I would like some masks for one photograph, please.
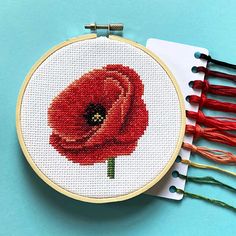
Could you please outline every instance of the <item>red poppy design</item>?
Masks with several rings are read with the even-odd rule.
[[[108,65],[100,69],[95,69],[87,73],[72,83],[57,96],[53,100],[48,110],[48,121],[49,125],[52,129],[52,133],[50,137],[50,144],[62,155],[74,162],[86,165],[103,162],[112,157],[116,157],[119,155],[129,155],[135,150],[139,138],[143,135],[148,123],[148,113],[144,102],[142,98],[144,88],[139,75],[133,69],[122,65],[119,64],[115,65]]]

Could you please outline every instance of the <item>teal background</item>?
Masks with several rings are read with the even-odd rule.
[[[82,25],[95,21],[99,23],[121,22],[125,24],[124,36],[145,45],[147,39],[152,37],[204,47],[209,49],[212,55],[218,58],[236,63],[236,2],[232,0],[201,0],[195,1],[181,0],[177,1],[165,0],[148,1],[134,0],[109,1],[73,0],[67,1],[37,0],[0,0],[0,129],[0,174],[0,235],[35,235],[136,235],[189,235],[193,236],[210,235],[235,235],[236,231],[235,227],[236,217],[234,212],[200,201],[186,198],[182,201],[174,201],[143,195],[124,202],[98,205],[84,203],[67,198],[56,192],[41,181],[33,172],[25,160],[18,144],[15,128],[15,111],[17,95],[24,78],[31,67],[40,56],[53,46],[67,39],[86,33]],[[223,200],[236,206],[235,194],[228,192],[217,187],[188,183],[186,190]],[[189,175],[201,176],[212,175],[230,184],[235,185],[235,178],[210,171],[198,170],[190,168]],[[196,156],[192,156],[192,160],[204,163],[208,162]],[[231,166],[227,168],[235,171],[235,167]],[[202,140],[200,144],[208,144]]]

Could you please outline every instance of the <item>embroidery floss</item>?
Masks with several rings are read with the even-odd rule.
[[[211,149],[206,147],[196,146],[192,144],[184,142],[182,146],[185,149],[197,154],[201,155],[201,156],[213,161],[223,164],[236,164],[236,155],[230,152],[225,151],[216,149]]]
[[[206,139],[210,141],[222,143],[231,146],[236,146],[236,135],[231,134],[223,131],[218,131],[218,129],[214,128],[203,128],[200,126],[196,124],[195,126],[191,125],[186,125],[186,133],[189,134],[193,135],[195,139],[197,139],[201,137]]]
[[[236,104],[227,102],[222,102],[217,100],[206,98],[208,97],[204,94],[203,93],[201,97],[196,95],[191,95],[187,97],[187,100],[192,104],[199,104],[199,108],[201,109],[204,107],[212,110],[216,110],[220,111],[236,113]]]
[[[184,179],[188,182],[191,182],[203,184],[210,184],[219,186],[225,188],[234,192],[236,192],[236,188],[233,187],[218,180],[217,180],[214,178],[210,176],[201,177],[187,176],[183,175],[179,173],[176,173],[178,178]]]
[[[214,77],[230,80],[236,82],[236,75],[229,74],[221,72],[210,70],[207,68],[201,66],[199,67],[193,67],[193,71],[197,72],[195,73],[201,73],[199,72],[206,73],[204,74],[208,77]]]
[[[211,63],[216,65],[225,67],[233,69],[236,69],[236,65],[225,62],[218,60],[214,59],[209,55],[203,54],[205,53],[200,53],[198,56],[196,53],[196,57],[204,60],[207,60],[208,63]]]
[[[196,120],[196,121],[198,124],[202,124],[205,126],[209,127],[216,128],[219,130],[229,130],[233,131],[236,130],[236,118],[226,117],[219,117],[205,116],[203,112],[200,109],[198,112],[190,111],[186,111],[186,115],[188,118]]]
[[[229,171],[215,166],[201,164],[199,163],[193,162],[189,160],[185,159],[181,159],[181,163],[187,164],[189,166],[196,168],[202,169],[206,169],[218,171],[226,174],[231,175],[235,177],[236,177],[236,173],[234,172]]]
[[[230,86],[216,85],[210,84],[207,80],[201,81],[202,80],[197,80],[192,82],[191,82],[190,86],[194,89],[201,89],[204,94],[208,93],[216,95],[226,96],[231,97],[235,97],[236,95],[236,88]]]
[[[203,177],[186,176],[179,173],[177,173],[177,177],[184,179],[188,182],[192,182],[202,184],[209,184],[218,186],[234,192],[236,192],[236,188],[233,187],[220,181],[215,179],[215,178],[209,176]],[[180,189],[174,188],[174,192],[175,191],[178,193],[191,198],[203,200],[208,202],[222,207],[228,209],[235,211],[236,211],[236,208],[233,206],[222,201],[206,197],[201,195],[188,192]]]
[[[231,205],[228,204],[222,201],[215,199],[210,198],[200,195],[188,192],[181,189],[176,189],[176,191],[177,193],[182,194],[187,197],[191,197],[190,198],[202,200],[213,204],[227,209],[232,210],[235,212],[236,212],[236,208]]]

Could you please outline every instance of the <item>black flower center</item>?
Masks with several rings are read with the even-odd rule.
[[[85,112],[85,114],[83,115],[89,125],[94,126],[102,124],[104,120],[106,117],[106,109],[100,104],[96,104],[90,103],[86,109]]]

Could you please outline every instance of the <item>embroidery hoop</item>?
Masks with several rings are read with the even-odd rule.
[[[16,114],[16,124],[18,137],[20,145],[26,158],[28,162],[32,168],[41,179],[50,186],[57,191],[71,198],[87,202],[96,203],[103,203],[120,201],[128,199],[136,196],[146,191],[158,182],[167,172],[171,167],[175,160],[180,150],[182,143],[185,131],[185,114],[184,101],[179,87],[173,75],[161,59],[143,46],[137,43],[119,36],[109,35],[109,39],[122,42],[130,45],[141,50],[154,59],[164,70],[167,74],[174,86],[178,97],[181,110],[181,128],[179,134],[178,142],[174,151],[167,165],[163,169],[159,175],[150,182],[144,186],[133,192],[121,196],[101,198],[88,197],[79,195],[71,192],[63,188],[56,184],[43,173],[37,166],[32,159],[26,147],[22,132],[21,123],[21,106],[24,94],[28,84],[31,78],[34,73],[43,62],[55,52],[60,49],[68,45],[73,43],[92,39],[97,38],[97,34],[88,34],[79,37],[73,38],[58,45],[54,47],[45,54],[31,69],[26,78],[20,91],[17,103]]]

